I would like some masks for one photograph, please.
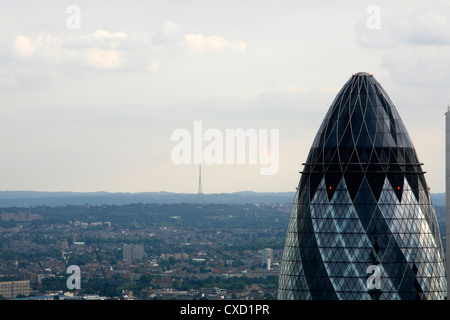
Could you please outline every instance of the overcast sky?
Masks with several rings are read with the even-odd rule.
[[[183,128],[194,134],[194,121],[201,121],[204,130],[211,129],[225,133],[227,129],[279,130],[279,170],[274,175],[261,175],[261,164],[203,164],[203,192],[208,193],[243,191],[295,191],[302,167],[319,126],[336,94],[354,72],[371,72],[388,93],[399,111],[424,166],[431,192],[445,192],[444,153],[444,114],[450,101],[450,5],[448,1],[274,1],[270,0],[246,1],[177,0],[167,1],[62,1],[0,0],[0,190],[144,192],[149,191],[198,192],[198,166],[194,164],[175,164],[170,154],[177,142],[171,141],[173,131]]]

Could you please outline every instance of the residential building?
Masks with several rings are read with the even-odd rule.
[[[29,280],[26,280],[22,281],[14,281],[0,282],[0,295],[7,299],[11,299],[15,298],[20,295],[28,296],[30,293],[30,282]]]
[[[126,261],[134,261],[143,259],[145,255],[144,249],[144,245],[138,245],[134,244],[130,245],[131,244],[125,244],[123,247],[123,260]]]

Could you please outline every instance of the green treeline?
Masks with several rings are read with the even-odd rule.
[[[73,205],[53,207],[47,206],[39,206],[32,209],[32,213],[39,214],[45,219],[41,222],[35,220],[34,224],[43,223],[64,223],[70,220],[76,220],[88,222],[98,221],[115,223],[123,225],[172,226],[211,228],[244,228],[257,229],[262,228],[285,229],[289,216],[290,205],[257,205],[207,204],[203,205],[182,203],[180,204],[145,204],[111,205],[94,206],[86,205]],[[30,209],[12,207],[2,209],[3,212],[16,212],[27,211]]]

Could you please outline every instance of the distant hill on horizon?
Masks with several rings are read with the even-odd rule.
[[[200,199],[197,194],[188,193],[156,192],[122,193],[96,192],[57,192],[35,191],[0,191],[0,208],[15,207],[57,206],[72,205],[122,205],[134,203],[197,203],[202,202],[206,203],[237,204],[280,203],[293,203],[295,192],[261,192],[245,191],[229,193],[203,194]],[[433,204],[436,206],[445,206],[445,193],[437,193],[432,195]]]

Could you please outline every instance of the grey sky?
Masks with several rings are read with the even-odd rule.
[[[277,175],[261,176],[258,165],[203,165],[203,191],[209,193],[249,190],[260,191],[294,191],[313,139],[328,108],[337,92],[353,73],[363,71],[373,73],[389,94],[405,123],[425,169],[432,192],[444,192],[444,113],[450,100],[450,6],[449,1],[322,1],[318,3],[307,1],[75,1],[0,1],[0,190],[91,191],[129,192],[152,191],[196,192],[198,167],[194,165],[175,165],[171,160],[171,151],[175,143],[170,140],[172,132],[181,127],[192,131],[194,120],[202,120],[204,129],[280,129],[280,165]],[[71,16],[66,9],[75,4],[80,10],[80,29],[69,29],[66,22]],[[366,22],[374,16],[366,10],[373,4],[380,9],[380,29],[370,29]]]

